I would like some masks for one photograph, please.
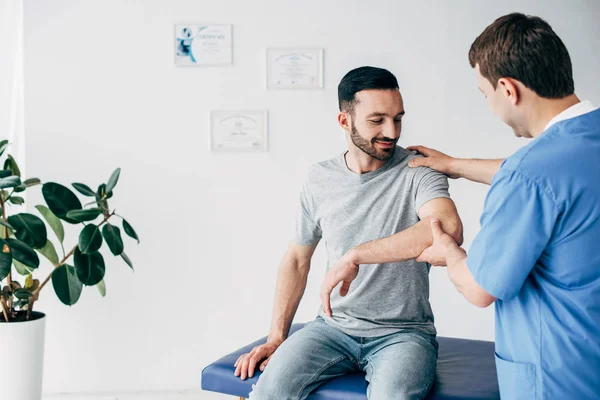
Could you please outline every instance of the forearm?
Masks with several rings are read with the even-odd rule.
[[[411,227],[395,234],[384,238],[365,243],[355,247],[351,251],[356,259],[357,264],[377,264],[403,261],[416,258],[427,248],[432,245],[433,239],[431,228],[431,219],[435,216],[431,216],[423,219]],[[445,216],[435,215],[439,219],[447,233],[454,237],[456,241],[462,243],[462,224],[456,214]]]
[[[286,339],[293,319],[303,295],[306,287],[310,261],[302,262],[285,258],[281,265],[276,288],[273,312],[271,326],[268,337],[269,341],[280,343]]]
[[[504,159],[453,159],[452,174],[453,175],[472,181],[490,185],[494,176],[499,170]]]
[[[480,307],[487,307],[496,299],[487,293],[478,285],[468,267],[467,262],[467,257],[466,252],[457,246],[448,250],[446,257],[448,276],[458,290],[470,303]]]

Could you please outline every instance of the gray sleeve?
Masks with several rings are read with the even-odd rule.
[[[322,235],[321,229],[315,221],[313,198],[310,192],[309,183],[308,180],[303,186],[300,197],[300,205],[296,221],[296,225],[295,242],[301,245],[307,246],[316,244],[321,239]]]
[[[415,200],[415,212],[418,214],[421,207],[429,201],[438,198],[450,198],[449,190],[448,178],[443,174],[426,167],[418,167],[415,172],[414,183],[416,189]]]

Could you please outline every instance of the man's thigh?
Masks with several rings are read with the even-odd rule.
[[[437,344],[434,337],[418,333],[401,333],[390,335],[383,340],[367,355],[367,364],[365,368],[366,378],[369,383],[367,393],[369,400],[408,399],[421,399],[425,398],[431,387],[435,378],[437,359]]]
[[[297,400],[306,398],[311,391],[326,381],[353,371],[358,371],[352,356],[352,339],[318,319],[309,323],[302,329],[290,336],[276,351],[259,379],[253,391],[250,395],[250,400]]]

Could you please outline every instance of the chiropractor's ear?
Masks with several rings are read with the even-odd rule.
[[[520,99],[520,94],[518,85],[512,79],[508,78],[500,78],[498,81],[497,90],[500,90],[503,95],[510,101],[513,106],[517,105]]]

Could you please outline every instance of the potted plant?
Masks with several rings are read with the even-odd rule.
[[[114,171],[107,182],[102,184],[95,190],[82,183],[72,183],[73,188],[82,195],[90,199],[84,206],[77,195],[67,187],[53,182],[42,183],[38,178],[22,179],[18,165],[11,155],[7,153],[0,176],[0,398],[14,400],[41,400],[45,323],[45,315],[33,309],[41,293],[50,283],[60,301],[70,307],[77,302],[84,286],[96,286],[102,295],[106,293],[103,279],[105,272],[105,262],[100,250],[104,242],[112,255],[119,256],[133,269],[132,263],[125,253],[121,230],[115,223],[120,221],[124,233],[139,242],[137,234],[128,222],[108,206],[120,174],[120,168]],[[40,216],[25,212],[10,213],[11,208],[26,203],[21,193],[34,186],[40,186],[46,204],[34,206]],[[65,247],[64,222],[81,227],[77,243],[70,247]],[[40,279],[33,277],[39,273],[40,255],[51,263],[54,268]],[[3,156],[9,143],[4,139],[0,144],[0,160]]]

